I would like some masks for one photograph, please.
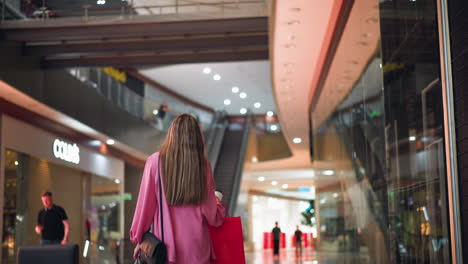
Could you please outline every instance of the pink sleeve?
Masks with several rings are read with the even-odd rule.
[[[212,173],[211,168],[208,161],[207,166],[207,182],[208,186],[207,191],[208,191],[206,199],[202,205],[202,212],[204,217],[209,225],[216,227],[220,226],[223,222],[225,217],[225,207],[221,204],[217,204],[216,200],[213,177]]]
[[[130,238],[133,243],[140,243],[142,238],[143,234],[149,230],[152,223],[155,214],[157,201],[156,202],[155,181],[155,176],[157,172],[158,167],[157,163],[157,159],[151,157],[147,159],[142,179],[137,203],[132,224],[130,231]]]

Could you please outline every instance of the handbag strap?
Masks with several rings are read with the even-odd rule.
[[[158,177],[159,195],[159,203],[160,207],[161,223],[160,228],[161,226],[161,236],[163,244],[164,244],[164,233],[163,222],[164,222],[163,218],[163,214],[162,197],[162,188],[160,172],[161,168],[160,160],[160,156],[158,156]]]

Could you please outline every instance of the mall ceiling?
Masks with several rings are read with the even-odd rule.
[[[213,109],[226,111],[229,115],[240,115],[242,109],[247,109],[256,114],[264,115],[269,111],[276,112],[276,108],[272,92],[272,87],[269,61],[264,60],[262,61],[230,62],[175,65],[145,69],[141,69],[140,73],[153,80],[171,89],[175,92]]]

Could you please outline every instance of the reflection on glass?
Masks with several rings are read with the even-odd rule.
[[[15,235],[16,231],[16,220],[17,216],[16,212],[17,196],[17,179],[18,167],[21,165],[19,161],[19,155],[15,152],[7,150],[5,153],[5,174],[4,197],[3,220],[2,254],[2,263],[15,263],[16,239]]]
[[[45,190],[52,191],[54,198],[54,202],[64,208],[67,214],[70,225],[69,244],[79,244],[81,251],[88,245],[86,252],[81,252],[81,260],[85,263],[118,263],[119,253],[118,243],[121,237],[120,228],[120,185],[111,180],[37,158],[10,150],[5,151],[5,170],[3,224],[2,251],[2,258],[1,263],[16,263],[16,253],[19,247],[29,245],[39,245],[40,236],[34,232],[34,227],[37,223],[37,214],[43,207],[40,197]]]
[[[336,160],[346,157],[335,169],[338,173],[336,187],[317,188],[320,233],[319,248],[340,251],[350,251],[366,257],[368,263],[450,263],[449,232],[446,192],[442,92],[441,88],[435,1],[395,1],[379,1],[381,46],[345,99],[337,108],[331,117],[315,134],[316,139],[327,140],[331,145],[339,142],[340,148],[319,148],[324,143],[317,143],[315,147],[316,157],[332,157]]]
[[[88,218],[86,221],[86,228],[87,240],[90,240],[89,252],[83,252],[90,255],[89,263],[103,263],[104,260],[108,263],[116,263],[119,255],[120,224],[119,220],[120,200],[120,193],[119,184],[117,184],[112,180],[97,176],[92,176],[91,183],[91,206],[88,213]]]

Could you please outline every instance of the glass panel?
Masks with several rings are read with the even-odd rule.
[[[330,167],[330,172],[322,174],[336,177],[336,183],[317,187],[319,234],[318,249],[326,249],[341,252],[352,252],[361,257],[360,263],[450,263],[450,255],[447,196],[446,191],[442,91],[440,80],[440,64],[435,1],[394,1],[379,1],[380,19],[380,47],[346,97],[328,120],[315,132],[314,157],[319,160],[335,161]],[[322,147],[331,145],[339,142],[340,148]]]
[[[19,159],[19,155],[15,152],[7,150],[5,154],[5,175],[4,198],[3,221],[2,255],[2,263],[15,263],[16,259],[15,253],[16,251],[16,220],[17,216],[16,212],[17,202],[17,186]]]
[[[93,175],[91,179],[91,205],[86,222],[86,236],[90,243],[87,252],[85,249],[84,254],[89,255],[89,263],[114,263],[118,257],[118,243],[121,236],[120,231],[120,186],[113,181],[105,178]]]

